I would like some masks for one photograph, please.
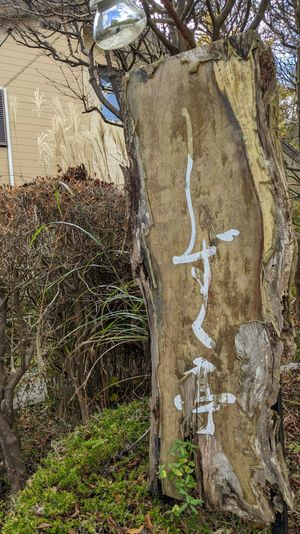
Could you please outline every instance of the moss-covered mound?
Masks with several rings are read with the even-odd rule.
[[[209,534],[218,530],[219,534],[251,533],[256,531],[249,526],[240,524],[238,520],[225,518],[216,514],[207,515],[200,509],[197,515],[186,512],[176,519],[169,511],[174,504],[151,498],[148,494],[146,484],[148,465],[148,439],[138,440],[146,431],[149,426],[148,409],[145,403],[135,402],[127,406],[122,406],[114,410],[106,410],[100,415],[95,416],[89,430],[81,427],[53,446],[53,452],[47,456],[42,465],[28,482],[26,488],[18,496],[14,508],[8,516],[3,529],[3,534],[65,534],[105,533],[136,534],[144,532],[165,533],[192,533]],[[121,458],[119,453],[129,448],[132,444],[136,445]]]

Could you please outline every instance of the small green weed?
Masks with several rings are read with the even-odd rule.
[[[299,452],[300,454],[300,443],[294,442],[293,442],[288,445],[288,449],[293,452],[298,454]]]
[[[184,501],[182,505],[175,504],[172,509],[171,512],[173,516],[178,517],[186,510],[190,510],[195,514],[199,513],[195,507],[203,504],[203,501],[194,497],[190,493],[195,491],[197,485],[194,474],[195,472],[194,451],[197,447],[189,441],[183,441],[177,440],[172,448],[171,453],[176,459],[176,461],[168,464],[161,465],[159,469],[159,475],[162,480],[168,477],[172,480],[174,480],[176,489]]]

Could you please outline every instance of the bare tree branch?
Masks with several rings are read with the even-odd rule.
[[[78,87],[74,90],[66,78],[65,91],[79,98],[83,104],[83,113],[97,111],[107,123],[111,121],[106,120],[103,106],[121,120],[122,114],[120,92],[121,80],[124,74],[138,65],[153,63],[163,57],[177,54],[186,49],[195,47],[197,43],[205,43],[229,36],[248,29],[259,29],[261,23],[264,19],[270,30],[263,27],[264,36],[272,38],[276,35],[275,47],[279,43],[286,50],[295,53],[299,42],[295,37],[297,30],[293,0],[140,0],[146,14],[148,27],[136,41],[127,47],[107,54],[103,52],[103,62],[95,59],[99,57],[93,44],[91,36],[93,19],[89,6],[89,0],[12,0],[9,4],[11,13],[6,18],[7,29],[18,43],[31,48],[40,50],[57,61],[74,69],[85,69],[89,77],[89,82],[100,105],[88,104],[85,93],[81,94]],[[101,81],[102,74],[108,75],[119,106],[113,106]],[[292,74],[292,67],[287,77],[292,81]],[[5,9],[0,6],[0,14]]]
[[[162,2],[166,10],[169,15],[174,21],[179,33],[187,43],[189,48],[193,48],[196,47],[196,43],[185,24],[184,24],[176,11],[169,0],[162,0]]]
[[[256,15],[249,27],[249,29],[256,30],[263,19],[266,11],[269,4],[269,0],[262,0]]]

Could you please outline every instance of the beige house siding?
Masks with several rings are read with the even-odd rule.
[[[57,165],[61,162],[55,160],[55,155],[45,165],[45,160],[40,155],[38,147],[38,137],[51,129],[54,111],[52,105],[54,97],[58,98],[64,110],[69,110],[80,106],[80,102],[76,102],[70,95],[63,95],[52,82],[64,84],[66,75],[72,83],[76,70],[61,64],[48,57],[38,49],[30,49],[18,44],[10,36],[0,48],[0,88],[6,89],[9,109],[4,110],[8,113],[11,135],[11,143],[15,185],[34,180],[38,176],[44,176],[45,174],[56,175]],[[105,147],[109,160],[108,165],[113,181],[121,182],[122,178],[119,167],[120,157],[111,136],[106,134]],[[8,147],[0,147],[0,184],[9,184]],[[34,101],[34,94],[36,90],[43,96],[43,105],[40,114]],[[90,128],[90,123],[100,120],[97,114],[93,118],[89,115],[81,116],[80,120],[85,122],[85,128]],[[0,44],[4,34],[0,32]],[[97,176],[103,180],[105,176]],[[64,68],[64,75],[60,69]],[[81,163],[77,160],[74,164]]]

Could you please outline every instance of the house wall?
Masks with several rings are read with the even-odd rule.
[[[80,109],[80,101],[76,102],[70,94],[64,96],[58,89],[59,84],[65,84],[65,75],[71,83],[75,83],[74,75],[76,75],[77,70],[61,64],[48,57],[40,49],[30,49],[18,44],[10,36],[0,48],[0,88],[6,88],[9,103],[8,110],[11,133],[13,163],[15,184],[20,185],[24,183],[33,181],[37,176],[56,175],[58,163],[61,167],[61,157],[52,154],[50,161],[45,162],[44,158],[40,156],[38,145],[38,137],[52,128],[54,110],[52,104],[54,97],[58,98],[64,110],[73,110],[75,105]],[[109,180],[119,182],[123,180],[119,166],[120,158],[114,142],[107,133],[103,141],[108,158],[108,165],[110,172]],[[0,184],[9,184],[8,148],[0,146]],[[80,117],[81,127],[90,128],[90,123],[97,121],[97,115],[92,118],[91,114]],[[38,112],[34,99],[34,92],[39,89],[39,95],[43,95],[43,103],[41,113]],[[102,179],[106,179],[101,173],[97,169],[96,176]],[[0,32],[0,45],[4,35]],[[97,131],[95,135],[99,143]],[[74,161],[75,165],[81,161]],[[92,134],[90,143],[93,143]]]

